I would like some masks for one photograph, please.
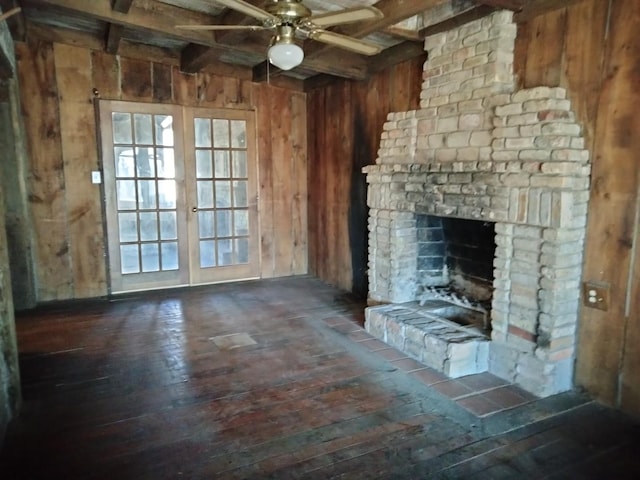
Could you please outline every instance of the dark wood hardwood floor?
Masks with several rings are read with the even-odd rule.
[[[347,479],[498,478],[637,478],[640,473],[640,427],[634,421],[575,392],[539,400],[487,374],[451,381],[371,339],[362,329],[364,303],[310,277],[299,277],[141,294],[108,301],[81,302],[39,309],[19,315],[17,321],[24,403],[20,417],[11,425],[0,456],[0,479],[235,479],[343,478]]]

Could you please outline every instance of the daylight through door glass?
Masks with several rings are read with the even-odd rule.
[[[175,162],[174,145],[173,116],[122,112],[113,112],[112,117],[118,228],[121,263],[121,275],[175,270],[179,269]]]
[[[201,118],[194,118],[196,170],[197,212],[199,243],[199,260],[201,268],[218,267],[249,263],[248,193],[247,132],[246,120],[236,120]]]

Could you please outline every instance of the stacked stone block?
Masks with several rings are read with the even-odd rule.
[[[497,245],[494,276],[493,329],[489,370],[517,383],[533,393],[544,396],[571,388],[571,381],[590,175],[589,153],[564,88],[539,87],[514,92],[512,64],[516,28],[509,12],[497,12],[485,18],[425,39],[430,58],[425,64],[420,110],[390,114],[384,126],[376,164],[364,168],[369,186],[370,225],[369,260],[370,291],[373,300],[399,302],[411,301],[417,291],[415,261],[401,257],[419,249],[411,239],[417,239],[417,214],[488,220],[496,223]]]
[[[449,278],[445,262],[445,242],[442,218],[423,215],[416,216],[416,231],[418,255],[417,260],[418,285],[427,287],[438,286],[443,286],[449,284]]]
[[[366,310],[365,328],[369,333],[426,365],[453,378],[484,372],[488,365],[489,343],[486,337],[482,335],[443,319],[434,314],[429,313],[428,308],[423,309],[414,304],[404,304],[402,305],[387,305],[371,307]]]
[[[410,301],[416,298],[416,283],[418,251],[414,217],[411,213],[402,211],[376,210],[370,210],[368,227],[370,238],[376,238],[375,245],[370,243],[368,254],[369,282],[369,295],[372,300],[400,303]]]

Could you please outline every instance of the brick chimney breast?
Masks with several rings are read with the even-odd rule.
[[[424,39],[430,59],[425,63],[419,110],[390,113],[383,128],[376,164],[364,168],[368,181],[369,231],[369,297],[376,302],[399,303],[415,301],[423,285],[417,272],[417,248],[416,219],[421,214],[481,220],[495,223],[496,240],[488,370],[542,397],[571,389],[583,247],[585,236],[590,173],[590,156],[565,89],[544,86],[516,91],[513,67],[516,26],[509,11],[498,11],[484,18]]]

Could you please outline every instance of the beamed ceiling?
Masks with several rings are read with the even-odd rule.
[[[256,25],[256,20],[221,5],[214,0],[0,0],[0,6],[4,12],[20,6],[21,12],[6,20],[15,40],[29,41],[37,39],[82,45],[112,53],[178,64],[183,72],[192,73],[202,70],[261,81],[280,76],[314,82],[339,77],[361,80],[375,72],[402,61],[425,54],[423,47],[424,37],[487,15],[496,9],[514,10],[517,19],[523,20],[547,11],[567,6],[580,0],[336,0],[329,1],[309,0],[302,1],[314,14],[358,6],[373,5],[385,14],[381,19],[331,27],[334,31],[378,44],[383,48],[379,55],[368,57],[326,45],[309,39],[300,41],[306,56],[301,65],[285,73],[272,66],[267,67],[266,51],[273,32],[267,31],[198,31],[177,29],[176,24]],[[248,0],[252,4],[262,7],[266,0]]]

